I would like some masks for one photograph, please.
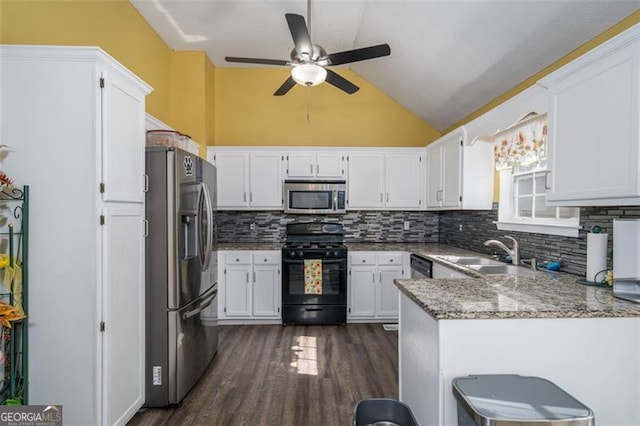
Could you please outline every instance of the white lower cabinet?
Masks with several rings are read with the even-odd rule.
[[[403,252],[354,252],[349,254],[349,284],[348,293],[349,297],[348,322],[361,322],[398,320],[398,289],[393,283],[393,279],[409,277],[410,270],[408,266],[408,255]]]
[[[280,308],[281,290],[281,251],[220,251],[219,256],[219,318],[225,322],[247,323],[256,322],[256,320],[279,320],[281,316]]]

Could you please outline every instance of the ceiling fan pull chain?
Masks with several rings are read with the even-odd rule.
[[[307,86],[307,124],[310,125],[310,105],[311,91],[311,87],[309,86]]]

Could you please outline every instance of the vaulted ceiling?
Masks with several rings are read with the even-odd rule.
[[[546,1],[528,0],[496,1],[474,0],[382,0],[312,0],[311,5],[310,26],[311,40],[331,53],[384,43],[391,46],[391,56],[349,64],[350,68],[409,110],[440,130],[444,130],[493,99],[567,54],[640,8],[640,0],[566,0]],[[292,12],[308,17],[306,0],[130,0],[172,50],[205,50],[216,67],[253,67],[253,65],[226,63],[224,56],[256,57],[288,60],[293,43],[284,15]],[[278,87],[266,87],[264,92],[272,94]]]

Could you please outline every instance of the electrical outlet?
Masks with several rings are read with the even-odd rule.
[[[410,230],[410,222],[408,221],[404,221],[404,230],[406,231]]]
[[[251,231],[255,231],[256,229],[256,224],[254,223],[250,223],[250,229]]]
[[[463,231],[463,225],[461,224],[459,224],[459,231]]]

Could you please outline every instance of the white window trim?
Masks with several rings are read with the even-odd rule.
[[[499,171],[500,189],[498,213],[498,221],[494,222],[499,230],[522,232],[545,234],[572,237],[578,237],[581,228],[579,224],[579,217],[577,221],[556,219],[551,224],[549,220],[540,219],[538,220],[530,219],[526,220],[522,219],[515,219],[512,217],[513,207],[513,180],[510,170]]]

